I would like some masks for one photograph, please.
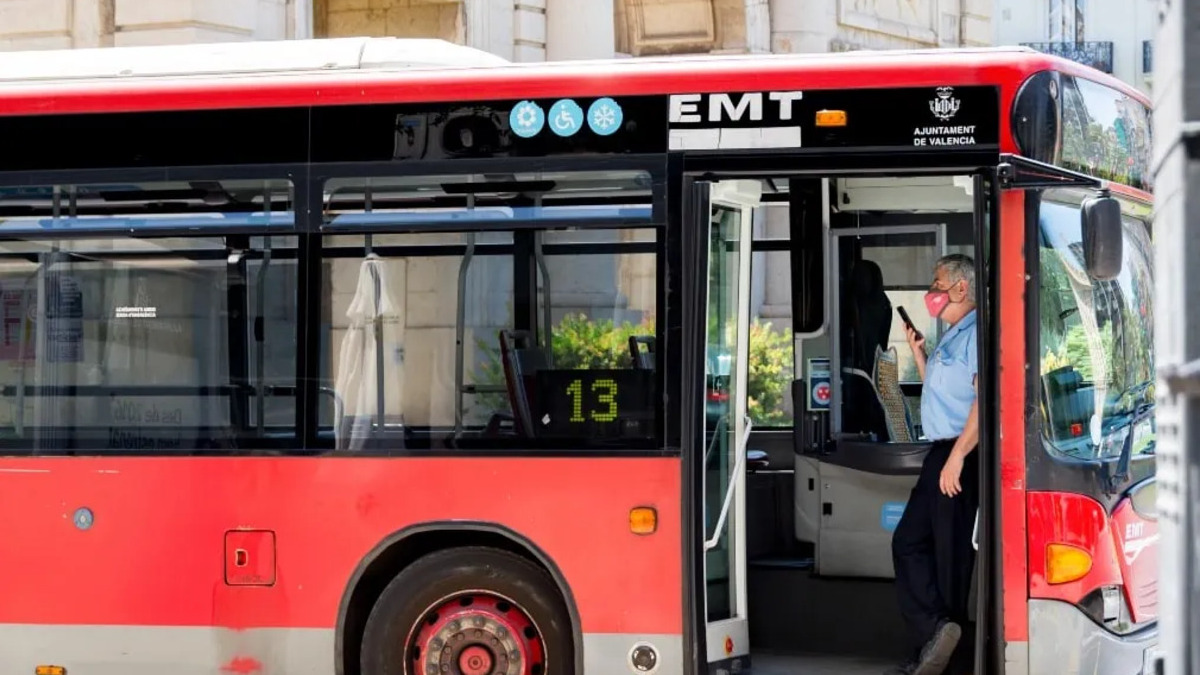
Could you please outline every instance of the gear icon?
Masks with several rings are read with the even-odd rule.
[[[509,125],[513,133],[523,138],[531,138],[541,131],[545,123],[545,114],[541,107],[535,102],[526,100],[519,103],[510,110]]]
[[[519,109],[517,115],[518,125],[524,128],[529,128],[534,126],[537,121],[537,113],[530,107],[524,107]]]

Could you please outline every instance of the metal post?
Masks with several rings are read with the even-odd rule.
[[[1194,224],[1200,223],[1200,41],[1194,38],[1200,27],[1200,0],[1163,0],[1159,4],[1159,24],[1154,46],[1154,129],[1155,216],[1154,229],[1156,299],[1154,332],[1158,375],[1156,421],[1157,482],[1160,537],[1159,615],[1161,663],[1151,664],[1147,672],[1174,675],[1200,673],[1200,652],[1189,637],[1200,631],[1200,581],[1197,577],[1200,548],[1196,524],[1200,509],[1196,496],[1200,480],[1200,310],[1200,274],[1194,261],[1200,260],[1200,241]]]

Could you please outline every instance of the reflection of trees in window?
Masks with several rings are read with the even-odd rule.
[[[1062,121],[1063,125],[1061,163],[1066,167],[1103,178],[1149,190],[1151,178],[1148,174],[1149,154],[1151,147],[1149,112],[1140,102],[1097,83],[1077,78],[1064,77],[1062,81]],[[1092,101],[1094,105],[1089,108],[1088,101]]]
[[[1056,402],[1052,410],[1043,410],[1047,423],[1045,432],[1063,427],[1063,420],[1049,418],[1059,415],[1080,415],[1078,395],[1088,395],[1094,402],[1089,415],[1098,412],[1103,423],[1151,401],[1154,394],[1146,389],[1153,376],[1152,335],[1152,273],[1148,235],[1140,222],[1126,220],[1123,271],[1118,279],[1104,282],[1091,279],[1084,270],[1078,209],[1046,204],[1043,225],[1048,239],[1072,241],[1064,247],[1043,241],[1040,251],[1040,309],[1041,375],[1074,371],[1083,381],[1056,395],[1070,397]],[[1067,423],[1081,422],[1073,417]]]

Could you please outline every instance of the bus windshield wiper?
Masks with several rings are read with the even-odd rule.
[[[1130,468],[1135,432],[1138,424],[1150,416],[1154,408],[1153,402],[1144,402],[1127,414],[1128,421],[1126,434],[1123,440],[1121,452],[1115,466],[1108,477],[1107,493],[1116,495],[1130,478]]]

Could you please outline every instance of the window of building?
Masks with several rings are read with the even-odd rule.
[[[1086,0],[1049,0],[1048,24],[1048,41],[1053,42],[1077,43],[1085,40],[1085,28]]]
[[[1125,219],[1124,263],[1119,277],[1111,281],[1095,281],[1084,270],[1079,206],[1043,201],[1040,217],[1040,361],[1043,437],[1060,453],[1087,459],[1119,456],[1128,436],[1134,455],[1154,450],[1154,420],[1146,414],[1153,408],[1153,261],[1150,237],[1143,222],[1129,218]]]
[[[255,180],[16,187],[0,189],[0,291],[4,327],[0,349],[0,443],[6,451],[162,453],[268,449],[295,441],[296,236],[266,233],[291,226],[293,197],[288,182]],[[205,235],[190,236],[201,225]]]

